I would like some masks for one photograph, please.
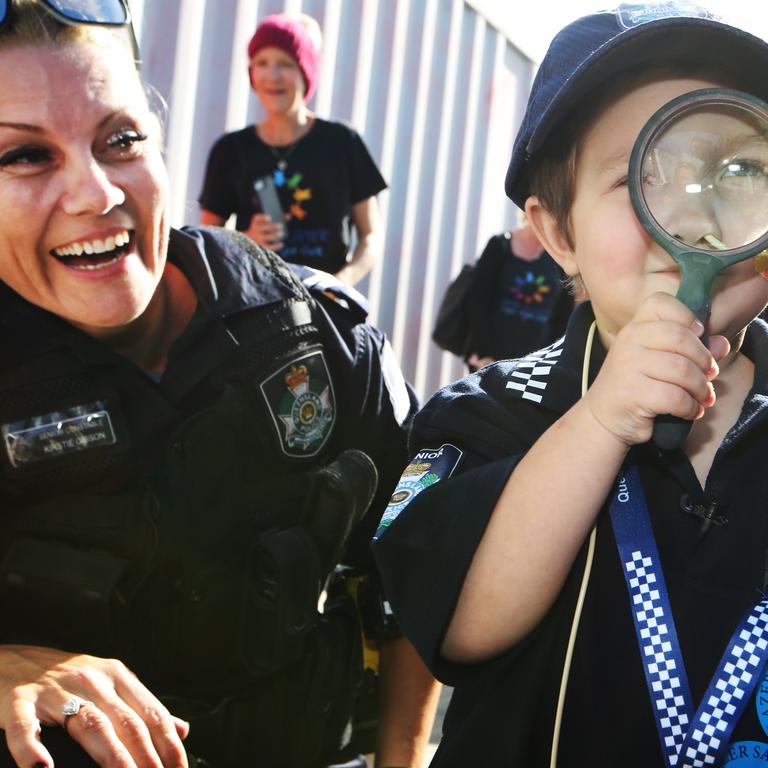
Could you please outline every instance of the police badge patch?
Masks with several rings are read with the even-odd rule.
[[[336,417],[336,407],[332,380],[321,350],[290,360],[261,383],[260,388],[277,431],[280,448],[287,457],[304,458],[317,455],[323,447],[331,433]]]
[[[385,510],[373,539],[377,540],[413,499],[426,488],[433,484],[451,476],[463,454],[461,450],[451,444],[443,444],[437,449],[426,448],[419,451],[405,469],[401,478]]]

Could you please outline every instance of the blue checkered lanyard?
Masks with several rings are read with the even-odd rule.
[[[768,599],[761,601],[745,614],[734,632],[698,709],[694,713],[691,693],[677,636],[659,556],[637,467],[630,466],[618,477],[610,509],[611,519],[628,589],[638,643],[666,766],[670,768],[696,768],[715,765],[719,754],[727,746],[732,732],[752,694],[768,655]]]

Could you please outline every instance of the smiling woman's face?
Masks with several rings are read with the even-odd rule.
[[[90,42],[76,42],[60,48],[25,46],[0,50],[0,220],[0,279],[24,298],[98,337],[125,327],[144,312],[162,276],[167,251],[167,176],[160,148],[159,125],[150,110],[131,60],[123,51]]]

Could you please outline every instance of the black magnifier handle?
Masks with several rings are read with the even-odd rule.
[[[682,446],[687,438],[694,422],[667,414],[656,417],[652,435],[652,441],[657,447],[663,450],[673,450]],[[705,326],[709,313],[710,305],[708,301],[706,305],[696,312],[696,316]],[[708,336],[705,331],[701,338],[702,345],[708,346]]]
[[[659,448],[663,450],[673,450],[683,445],[691,429],[693,422],[667,414],[659,416],[655,419],[652,437],[653,443]]]

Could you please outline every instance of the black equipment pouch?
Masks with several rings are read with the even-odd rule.
[[[40,504],[28,507],[22,513],[0,516],[0,600],[4,613],[14,619],[2,623],[0,641],[50,645],[98,655],[129,656],[130,647],[126,645],[129,606],[154,567],[157,547],[157,501],[150,493],[134,492],[106,497],[59,495],[57,505]]]
[[[58,635],[57,646],[82,651],[81,627],[88,627],[89,636],[88,641],[93,649],[114,647],[114,618],[112,614],[113,598],[129,565],[127,561],[117,558],[110,554],[76,549],[60,543],[18,538],[11,542],[0,565],[0,587],[3,609],[12,628],[14,616],[26,616],[24,631],[29,637]],[[69,637],[69,628],[74,628],[77,636]]]
[[[368,510],[376,492],[379,478],[376,466],[368,455],[358,449],[346,449],[330,464],[320,468],[315,472],[311,489],[305,501],[300,523],[310,532],[320,548],[322,560],[321,566],[326,575],[340,561],[352,532]]]
[[[254,676],[261,678],[297,660],[303,652],[304,635],[315,622],[318,600],[318,590],[316,586],[323,579],[318,548],[306,529],[295,526],[288,529],[268,531],[261,536],[250,560],[251,573],[246,576],[244,597],[242,607],[242,636],[241,645],[243,662]]]
[[[200,701],[160,695],[169,710],[192,723],[186,747],[216,768],[239,768],[244,765],[274,768],[319,768],[336,760],[351,736],[350,717],[361,680],[361,646],[354,606],[350,598],[340,595],[329,600],[314,625],[314,631],[306,636],[301,657],[271,676],[250,683],[212,708]]]
[[[319,596],[326,578],[343,554],[352,531],[367,510],[376,491],[378,475],[374,464],[366,454],[356,449],[347,449],[333,461],[313,472],[300,519],[302,524],[284,529],[273,529],[262,534],[249,562],[251,571],[246,577],[242,619],[243,634],[242,661],[255,676],[263,676],[297,659],[302,652],[303,636],[314,626]]]

